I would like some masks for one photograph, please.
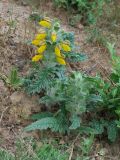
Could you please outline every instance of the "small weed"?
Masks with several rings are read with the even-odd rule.
[[[88,36],[86,40],[88,40],[86,41],[94,44],[98,44],[104,47],[106,47],[106,44],[108,40],[108,37],[102,33],[102,30],[96,26],[92,27],[86,28],[86,32],[88,33]]]
[[[7,151],[1,148],[0,149],[0,159],[3,160],[15,160],[14,157],[14,155]]]
[[[40,145],[41,143],[40,147],[38,142],[37,144],[36,141],[30,138],[31,139],[25,139],[27,140],[21,139],[23,140],[17,140],[16,143],[16,149],[15,154],[13,154],[7,151],[2,149],[1,147],[0,152],[0,160],[54,160],[52,159],[59,160],[67,160],[68,158],[68,153],[65,153],[65,151],[63,155],[63,153],[64,152],[59,149],[55,148],[52,144],[42,143],[41,141]]]
[[[66,9],[71,13],[72,11],[75,15],[76,14],[72,19],[70,23],[70,24],[74,25],[76,22],[80,21],[85,24],[95,24],[100,16],[103,14],[103,6],[107,3],[109,2],[106,0],[96,1],[98,0],[93,1],[85,0],[84,1],[80,0],[70,0],[72,1],[66,0],[53,0],[53,2],[54,2],[56,6],[61,7]]]
[[[22,80],[18,75],[17,69],[13,68],[15,69],[12,69],[9,76],[3,75],[5,74],[0,73],[0,79],[4,80],[3,81],[6,85],[15,89],[18,89],[21,85],[22,87]]]
[[[22,87],[22,81],[20,77],[18,75],[17,69],[12,69],[12,70],[9,77],[8,78],[8,82],[12,88],[13,87],[15,89],[20,87],[21,85]]]
[[[96,43],[100,44],[101,46],[106,47],[107,42],[109,41],[113,43],[117,43],[116,44],[119,42],[119,38],[120,26],[119,28],[120,22],[120,6],[119,4],[120,2],[117,0],[113,1],[109,1],[109,3],[106,3],[103,8],[103,12],[104,14],[99,17],[97,23],[94,23],[96,24],[89,26],[91,27],[87,27],[88,37],[89,38],[87,38],[89,42]]]

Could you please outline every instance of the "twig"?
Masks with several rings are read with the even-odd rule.
[[[110,156],[104,156],[104,158],[107,158],[111,160],[115,160],[116,159]]]
[[[73,159],[72,158],[74,147],[74,143],[71,148],[71,152],[69,158],[69,160]]]
[[[71,150],[69,158],[69,160],[71,160],[73,155],[74,145],[80,135],[80,132],[76,137],[71,146]]]
[[[0,125],[2,122],[2,120],[5,113],[9,107],[9,106],[5,108],[2,113],[0,119]]]
[[[86,74],[90,74],[90,72],[92,72],[94,68],[99,64],[97,63],[96,63],[88,70],[83,72]]]

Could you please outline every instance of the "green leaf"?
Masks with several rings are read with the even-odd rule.
[[[116,52],[115,49],[115,43],[112,44],[112,43],[107,42],[107,46],[106,46],[108,49],[111,55],[111,56],[113,60]]]
[[[27,131],[38,130],[36,129],[43,130],[50,129],[54,132],[66,133],[64,132],[67,131],[68,131],[68,126],[65,115],[63,111],[61,111],[55,114],[57,115],[54,117],[49,113],[50,114],[42,114],[42,115],[44,118],[43,117],[42,119],[40,115],[40,117],[39,116],[38,114],[38,117],[35,117],[36,118],[41,118],[41,119],[36,121],[37,122],[34,122],[28,126],[24,128],[26,129],[23,130]],[[51,117],[46,116],[48,115]]]
[[[88,59],[87,55],[86,55],[83,53],[68,53],[70,54],[65,54],[67,57],[69,62],[79,62],[84,61]]]
[[[91,134],[95,134],[95,130],[93,128],[86,126],[80,126],[80,133],[83,134],[88,134],[86,135]],[[82,124],[81,123],[81,125],[82,125]]]
[[[83,142],[81,143],[81,147],[83,154],[88,154],[90,151],[92,147],[92,145],[94,141],[94,135],[93,134],[89,137],[83,138]]]
[[[17,68],[16,70],[15,68],[13,69],[12,70],[9,77],[8,76],[8,80],[11,86],[13,86],[15,88],[20,87],[18,86],[22,85],[22,81],[18,76]]]
[[[96,135],[97,134],[102,134],[104,131],[104,125],[106,125],[100,122],[102,121],[93,120],[93,121],[89,123],[90,127],[92,127],[94,130]]]
[[[103,102],[103,100],[101,96],[100,95],[92,94],[91,94],[89,98],[91,102],[95,102],[95,103],[99,102]]]
[[[111,121],[111,123],[110,121],[107,127],[108,139],[112,142],[114,142],[116,140],[117,136],[118,129],[117,128],[115,121]]]
[[[70,130],[79,128],[80,126],[81,121],[80,117],[79,117],[76,115],[72,115],[71,120],[70,118],[71,124],[71,126],[69,128]]]
[[[30,13],[29,19],[32,21],[39,22],[42,18],[43,17],[38,14],[40,13],[35,12],[31,14]]]
[[[54,146],[50,144],[45,144],[41,146],[37,151],[37,155],[39,159],[40,160],[67,160],[68,158],[68,154],[64,152],[63,153],[58,149]]]
[[[57,127],[58,129],[58,123],[56,119],[57,118],[51,117],[48,117],[41,119],[37,121],[26,127],[25,128],[24,130],[27,131],[31,131],[39,129],[40,130],[45,130],[49,128],[55,131],[56,129]]]
[[[0,159],[3,160],[15,160],[15,156],[13,155],[11,155],[13,154],[1,148],[0,149]]]
[[[111,92],[113,97],[115,97],[117,95],[118,89],[119,88],[113,88]]]
[[[120,107],[117,107],[117,110],[116,108],[115,112],[120,118]]]
[[[120,120],[116,120],[115,123],[116,123],[118,128],[120,128]]]

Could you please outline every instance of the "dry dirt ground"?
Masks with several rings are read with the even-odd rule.
[[[29,65],[29,61],[33,53],[33,51],[28,44],[28,40],[32,39],[35,32],[35,23],[30,22],[29,18],[30,14],[36,9],[32,5],[28,5],[23,1],[13,2],[9,0],[1,0],[0,3],[0,75],[9,75],[11,68],[17,67],[21,76],[27,73]],[[8,149],[14,151],[14,144],[17,137],[21,134],[21,128],[27,124],[27,120],[26,119],[32,112],[36,112],[41,110],[36,101],[36,97],[31,98],[23,93],[17,92],[12,90],[6,86],[3,80],[0,80],[0,146]],[[74,68],[78,70],[83,71],[90,74],[95,75],[96,72],[100,72],[103,76],[107,76],[110,69],[109,58],[109,53],[103,48],[86,42],[86,38],[87,36],[84,30],[84,27],[80,24],[75,28],[68,26],[68,18],[67,14],[63,11],[55,9],[52,5],[50,1],[47,1],[44,6],[40,4],[38,11],[43,14],[48,15],[53,18],[53,17],[60,18],[62,26],[65,30],[75,32],[76,43],[80,46],[80,51],[88,55],[88,59],[86,62],[82,62],[78,64],[74,65]],[[114,160],[120,160],[120,148],[119,143],[112,145],[110,145],[107,143],[98,144],[98,141],[96,145],[98,146],[107,147],[107,152],[112,158],[114,154]]]

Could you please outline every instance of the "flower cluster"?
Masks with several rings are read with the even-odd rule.
[[[54,54],[54,60],[58,62],[58,63],[62,65],[66,65],[65,56],[61,53],[64,52],[71,52],[70,41],[66,40],[63,39],[61,35],[62,33],[59,28],[59,26],[57,30],[56,27],[58,24],[57,22],[57,24],[49,19],[50,18],[43,18],[39,23],[40,26],[43,27],[36,36],[34,40],[33,39],[32,44],[36,46],[37,47],[36,52],[37,53],[32,59],[33,62],[36,62],[43,59],[47,51],[50,54]]]

